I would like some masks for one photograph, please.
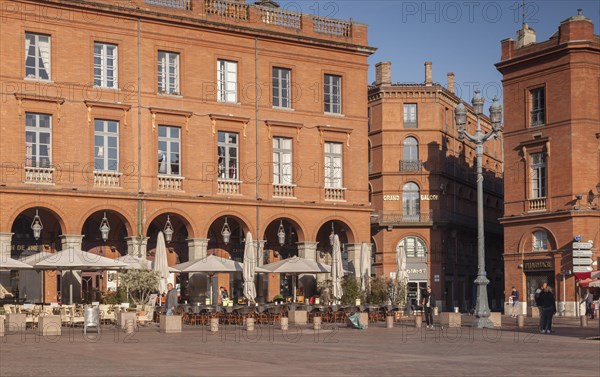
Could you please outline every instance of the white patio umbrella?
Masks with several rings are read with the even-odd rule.
[[[396,258],[397,265],[396,268],[396,276],[397,282],[403,286],[405,286],[408,284],[409,278],[407,270],[407,262],[405,250],[404,246],[397,247]],[[405,294],[407,289],[404,289]]]
[[[162,294],[166,292],[167,288],[168,281],[170,273],[168,263],[167,256],[167,252],[166,245],[163,232],[159,230],[157,238],[157,243],[155,253],[155,258],[153,262],[153,270],[158,271],[160,276],[159,289],[159,293]]]
[[[32,266],[21,261],[13,259],[7,256],[1,256],[0,259],[0,270],[13,270],[28,269],[32,269]]]
[[[341,280],[344,275],[343,264],[342,266],[341,247],[339,237],[336,233],[334,236],[334,240],[332,258],[331,278],[332,280],[332,294],[334,298],[338,301],[342,299],[343,293],[341,284]]]
[[[331,271],[331,267],[318,262],[294,256],[294,257],[282,260],[265,265],[264,264],[261,268],[267,272],[274,273],[284,273],[294,275],[292,281],[293,298],[296,302],[296,279],[298,274],[321,273],[328,273]]]
[[[250,232],[247,232],[245,243],[244,255],[243,262],[243,272],[244,288],[243,293],[246,298],[250,303],[254,304],[256,296],[255,276],[255,272],[257,265],[257,260],[258,256],[256,250],[256,245],[252,241],[252,236]]]
[[[371,255],[370,251],[369,244],[363,242],[361,245],[361,263],[360,267],[361,285],[361,289],[364,293],[367,290],[370,277],[371,261]]]

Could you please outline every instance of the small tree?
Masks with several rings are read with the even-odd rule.
[[[387,279],[388,292],[388,296],[390,301],[393,305],[403,305],[406,303],[407,285],[402,282],[398,279]]]
[[[386,281],[383,277],[375,277],[371,279],[370,286],[370,290],[366,296],[366,303],[378,305],[385,304],[388,298],[388,285]]]
[[[343,294],[341,300],[343,304],[355,304],[356,300],[361,297],[360,287],[357,280],[354,276],[345,276],[342,281],[342,286]]]
[[[159,272],[147,269],[132,269],[123,274],[122,277],[123,286],[128,289],[130,297],[134,304],[139,305],[143,305],[147,303],[150,295],[158,289],[160,278]]]

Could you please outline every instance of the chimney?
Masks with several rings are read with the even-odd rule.
[[[536,33],[534,29],[530,28],[527,23],[524,23],[521,29],[517,31],[516,38],[517,39],[516,44],[516,49],[523,47],[536,43]]]
[[[432,79],[432,62],[428,62],[430,61],[424,63],[425,67],[425,84],[426,86],[430,86],[433,84]]]
[[[454,94],[455,92],[455,75],[453,72],[449,72],[448,74],[447,72],[447,90]]]
[[[380,62],[375,65],[376,72],[376,80],[375,85],[391,85],[391,62]]]

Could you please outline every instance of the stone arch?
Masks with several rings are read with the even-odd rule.
[[[354,243],[358,242],[356,239],[357,232],[355,228],[351,222],[347,219],[342,216],[329,216],[321,221],[317,227],[313,231],[312,240],[316,240],[319,232],[322,227],[326,224],[332,221],[338,221],[344,223],[345,226],[347,226],[350,232],[346,234],[349,243]]]
[[[188,234],[188,238],[196,238],[197,231],[197,226],[193,223],[192,216],[186,212],[180,209],[170,207],[172,208],[161,208],[151,213],[149,213],[147,217],[148,219],[144,225],[143,232],[144,236],[149,230],[149,228],[153,221],[161,215],[166,214],[174,214],[179,216],[186,228]]]
[[[125,224],[126,231],[129,236],[135,236],[135,228],[133,224],[135,224],[134,215],[127,213],[122,213],[124,212],[122,208],[113,205],[107,204],[100,204],[89,209],[83,214],[79,220],[77,229],[81,230],[88,218],[97,212],[105,210],[111,211],[113,213]]]
[[[254,230],[251,227],[252,222],[245,216],[239,212],[235,211],[222,211],[212,216],[212,217],[205,223],[201,229],[201,233],[198,233],[203,237],[208,237],[209,230],[213,223],[218,219],[222,217],[232,217],[236,218],[236,220],[240,222],[243,228],[244,233],[250,230],[250,231]]]
[[[305,227],[300,219],[297,217],[288,213],[281,214],[277,214],[272,216],[262,223],[261,227],[263,235],[270,224],[278,219],[283,219],[293,224],[296,229],[297,234],[299,243],[307,240],[305,235],[306,235]]]
[[[5,226],[5,229],[9,232],[17,218],[21,213],[31,208],[43,208],[47,210],[53,214],[56,218],[63,233],[64,234],[77,234],[72,227],[67,225],[64,219],[68,218],[67,214],[58,207],[50,203],[46,202],[38,202],[36,203],[30,203],[22,205],[13,211],[7,218],[8,222]]]
[[[555,235],[549,228],[542,226],[537,225],[529,228],[521,236],[519,241],[519,245],[518,252],[522,254],[528,252],[533,252],[533,248],[528,248],[531,243],[533,233],[540,230],[545,231],[547,235],[548,249],[547,251],[556,250],[557,248],[557,239]]]

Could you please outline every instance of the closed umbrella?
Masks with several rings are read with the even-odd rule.
[[[155,258],[153,264],[153,270],[159,272],[160,281],[159,284],[159,293],[163,294],[167,291],[167,286],[170,273],[168,263],[166,246],[163,232],[159,231],[157,238],[157,243],[155,253]]]
[[[321,273],[328,273],[331,271],[331,267],[318,262],[294,256],[294,257],[282,260],[265,265],[264,264],[261,268],[267,272],[274,273],[281,273],[293,275],[292,284],[293,295],[294,303],[296,300],[296,278],[298,274]]]
[[[406,287],[408,283],[409,279],[407,268],[407,260],[404,246],[397,247],[396,256],[396,260],[397,264],[396,269],[396,275],[397,283],[401,285],[402,287]],[[406,301],[406,289],[403,290],[404,294],[404,301]]]
[[[361,263],[360,267],[361,285],[361,289],[364,293],[367,290],[370,277],[371,259],[371,255],[368,244],[363,242],[361,245]]]
[[[336,233],[334,237],[332,260],[331,276],[332,280],[332,294],[335,299],[339,301],[343,295],[341,280],[344,274],[341,255],[341,247],[339,237]]]
[[[252,237],[249,231],[246,236],[243,263],[244,261],[243,270],[244,289],[243,294],[250,303],[255,303],[256,294],[255,279],[255,272],[257,265],[257,257],[256,248],[252,241]]]

